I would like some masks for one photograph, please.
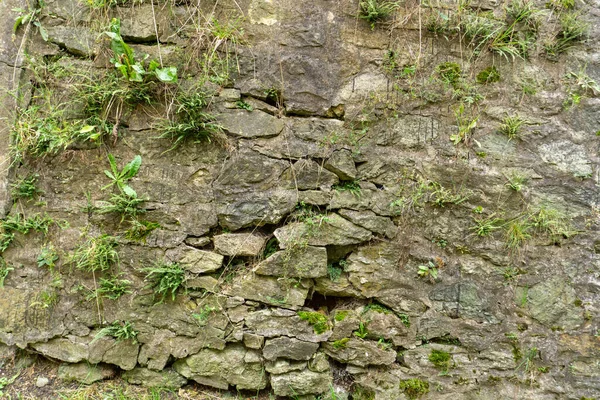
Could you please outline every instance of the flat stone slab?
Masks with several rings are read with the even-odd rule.
[[[221,267],[224,258],[223,255],[208,251],[195,249],[190,247],[191,248],[186,249],[182,258],[178,261],[184,269],[195,274],[211,272],[217,270]]]
[[[216,252],[225,256],[229,256],[233,257],[238,256],[257,256],[261,254],[267,239],[266,237],[249,233],[232,233],[214,236],[213,240]]]
[[[281,251],[275,253],[261,263],[255,268],[254,272],[261,275],[282,276],[305,278],[315,278],[327,275],[327,250],[322,247],[306,246],[300,248]]]
[[[305,243],[315,246],[327,246],[332,245],[341,246],[361,243],[368,241],[372,238],[372,233],[365,229],[356,225],[336,214],[332,213],[321,217],[314,217],[311,223],[300,222],[289,224],[277,229],[274,234],[280,242],[280,247],[285,248],[290,246],[294,246],[299,243]]]
[[[267,137],[279,135],[283,130],[285,126],[284,121],[260,110],[255,110],[251,112],[243,110],[238,110],[231,112],[223,113],[216,117],[218,122],[228,133],[245,138]]]
[[[295,360],[309,360],[319,347],[318,343],[304,341],[283,336],[281,337],[267,340],[263,349],[263,357],[268,360],[274,360],[278,358],[285,358]]]

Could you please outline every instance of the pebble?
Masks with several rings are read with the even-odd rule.
[[[36,381],[35,385],[40,388],[45,386],[49,383],[49,379],[45,377],[39,376]]]

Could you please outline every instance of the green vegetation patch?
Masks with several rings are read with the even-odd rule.
[[[302,311],[298,311],[298,316],[303,320],[307,321],[313,328],[316,334],[321,334],[325,332],[330,329],[329,321],[325,315],[321,313],[317,312]]]
[[[450,353],[435,349],[432,349],[428,357],[428,359],[436,368],[441,370],[446,371],[450,368],[451,355]]]
[[[405,380],[400,382],[399,387],[401,391],[405,393],[410,400],[414,400],[419,398],[429,392],[429,382],[416,378]]]

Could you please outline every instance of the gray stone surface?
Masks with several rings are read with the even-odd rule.
[[[242,345],[230,345],[221,351],[206,349],[197,354],[178,361],[173,366],[174,370],[180,374],[201,384],[227,390],[230,384],[241,390],[259,390],[265,388],[267,383],[267,377],[263,372],[260,362],[246,363],[245,358],[248,352]]]
[[[352,155],[349,151],[344,150],[334,152],[325,164],[325,168],[336,174],[341,179],[347,181],[356,179],[357,175],[357,171],[355,165]]]
[[[293,248],[277,252],[257,265],[253,272],[261,275],[282,276],[305,278],[315,278],[327,275],[327,251],[324,247],[304,246],[306,247]]]
[[[318,217],[310,223],[293,223],[277,229],[274,233],[279,241],[281,247],[285,249],[286,247],[304,243],[314,246],[325,246],[332,245],[341,246],[361,243],[370,240],[372,236],[371,232],[354,224],[334,213]]]
[[[115,375],[116,372],[114,368],[110,366],[101,364],[97,365],[92,365],[86,362],[80,362],[82,363],[70,364],[62,364],[59,366],[57,374],[58,378],[67,382],[76,382],[88,385],[93,383],[99,381],[111,378]]]
[[[309,360],[319,347],[319,343],[307,342],[292,338],[284,337],[277,338],[266,340],[263,350],[263,355],[266,360],[274,360],[278,358],[285,358],[295,360]]]
[[[185,385],[188,381],[184,377],[172,370],[155,371],[148,369],[139,367],[126,372],[122,375],[122,379],[129,383],[149,387],[158,387],[172,389],[177,389]]]
[[[225,256],[229,256],[233,257],[238,256],[251,256],[256,257],[262,253],[266,241],[266,237],[249,233],[239,233],[235,234],[224,234],[213,236],[214,247],[216,252]]]
[[[258,110],[249,113],[243,110],[230,111],[232,112],[223,113],[218,116],[218,121],[226,131],[234,135],[245,138],[268,137],[277,135],[281,133],[284,127],[284,121]]]

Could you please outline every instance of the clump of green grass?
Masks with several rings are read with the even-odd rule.
[[[333,348],[337,350],[342,349],[346,347],[347,343],[350,339],[351,338],[343,338],[333,342],[333,345],[332,343]]]
[[[324,314],[317,312],[303,311],[299,311],[297,313],[301,320],[307,321],[313,328],[314,332],[317,334],[321,334],[325,332],[330,329],[330,325],[327,318]]]
[[[59,258],[57,253],[53,246],[49,245],[51,246],[46,246],[42,247],[41,251],[37,258],[38,267],[46,267],[50,269],[54,269],[55,263]]]
[[[155,222],[144,220],[133,219],[129,221],[130,225],[129,229],[125,233],[125,238],[129,240],[140,241],[144,241],[146,237],[156,229],[161,228],[160,224]]]
[[[553,238],[557,239],[561,237],[568,238],[576,234],[577,233],[571,226],[568,219],[564,213],[552,208],[543,206],[538,209],[531,214],[530,219],[533,228],[540,233],[549,235]]]
[[[32,199],[38,195],[44,192],[37,187],[38,176],[37,174],[33,174],[26,177],[19,178],[15,183],[11,184],[11,197],[18,199]]]
[[[204,326],[206,325],[211,314],[215,313],[217,310],[217,308],[213,306],[207,304],[200,308],[198,312],[197,313],[193,313],[192,315],[198,324],[200,326]]]
[[[101,214],[114,213],[121,215],[121,223],[127,218],[134,220],[138,217],[137,216],[146,212],[146,210],[141,206],[145,201],[145,199],[139,198],[138,199],[137,194],[133,196],[121,193],[113,194],[108,201],[101,202],[96,211]]]
[[[53,219],[46,215],[43,216],[38,214],[31,217],[26,218],[21,214],[10,215],[0,222],[0,253],[4,252],[10,245],[14,241],[16,233],[27,234],[32,230],[36,232],[42,232],[45,236],[48,232],[50,227],[54,222]]]
[[[131,293],[130,289],[131,289],[132,282],[128,280],[124,279],[120,279],[118,275],[112,275],[106,278],[100,278],[97,290],[88,296],[88,300],[102,297],[113,300],[117,300],[118,299],[125,294]]]
[[[470,228],[477,236],[481,237],[485,237],[490,235],[497,230],[501,228],[504,223],[503,219],[497,217],[495,213],[494,213],[484,218],[479,218],[475,219],[475,226]]]
[[[365,20],[370,23],[372,29],[374,29],[376,23],[382,21],[395,11],[399,7],[399,3],[395,1],[383,0],[365,0],[359,2],[360,8],[360,12],[359,17]]]
[[[158,304],[164,302],[167,296],[170,294],[171,300],[175,300],[178,289],[182,287],[185,281],[185,270],[177,263],[168,263],[163,261],[155,264],[151,267],[146,267],[141,270],[146,273],[145,280],[149,282],[149,286],[155,290],[155,297],[159,298]]]
[[[509,178],[508,176],[508,181],[505,185],[515,192],[520,192],[523,188],[528,179],[527,178],[527,177],[518,173],[513,173]]]
[[[443,371],[447,371],[450,367],[451,356],[450,353],[435,349],[432,349],[427,359],[438,369]]]
[[[558,11],[563,11],[573,9],[575,6],[575,0],[550,0],[546,2],[546,7],[551,8]]]
[[[341,276],[343,272],[342,268],[339,267],[333,264],[328,264],[327,267],[327,271],[329,279],[333,282],[337,282]]]
[[[22,160],[28,158],[39,158],[49,155],[57,154],[77,141],[93,141],[92,132],[84,120],[68,120],[62,117],[63,111],[53,110],[43,112],[39,106],[31,106],[25,110],[19,110],[14,124],[11,129],[11,153],[16,160]]]
[[[553,39],[544,45],[544,49],[549,59],[556,60],[561,53],[563,53],[576,44],[585,40],[588,34],[589,29],[589,25],[583,21],[581,19],[579,14],[575,12],[566,12],[561,15],[560,20],[560,27]]]
[[[507,248],[511,250],[515,250],[521,247],[525,242],[531,238],[531,226],[530,222],[526,219],[522,218],[516,218],[508,222],[505,226],[505,243]]]
[[[349,314],[349,311],[345,310],[339,310],[335,312],[335,318],[334,316],[335,321],[339,322],[344,321]]]
[[[122,321],[117,320],[110,325],[100,330],[95,336],[92,343],[101,338],[108,336],[113,338],[117,340],[117,341],[130,340],[135,344],[137,343],[137,336],[139,332],[134,329],[132,325],[129,321]]]
[[[499,128],[499,131],[507,136],[509,140],[521,137],[520,136],[521,130],[523,126],[527,121],[517,115],[507,115],[503,120]]]
[[[360,323],[359,321],[359,329],[353,332],[353,335],[361,339],[365,339],[368,335],[369,334],[368,329],[368,321],[366,322],[361,321]]]
[[[347,191],[354,195],[356,197],[360,197],[361,195],[361,188],[359,182],[355,180],[356,181],[343,181],[337,184],[332,186],[333,189],[337,191]]]
[[[411,400],[415,400],[428,393],[429,391],[429,382],[416,378],[401,381],[399,385],[399,389]]]
[[[117,245],[117,241],[115,237],[104,234],[97,237],[92,237],[75,249],[71,257],[71,262],[77,269],[90,272],[101,271],[106,271],[113,265],[119,262],[118,254],[115,248]]]
[[[490,66],[481,71],[477,74],[476,79],[477,83],[482,84],[486,84],[498,82],[500,79],[500,74],[495,66]]]
[[[458,84],[462,73],[459,64],[452,62],[447,62],[440,64],[436,67],[436,71],[444,83],[451,85],[454,87]]]
[[[9,265],[4,259],[4,258],[0,256],[0,288],[4,287],[4,282],[10,272],[14,270],[14,268]]]
[[[173,119],[159,123],[157,127],[160,133],[159,138],[171,140],[173,144],[167,151],[175,150],[180,146],[189,141],[196,143],[216,141],[217,143],[223,142],[223,129],[216,121],[215,117],[205,110],[208,105],[206,93],[198,91],[190,94],[180,94],[176,97],[177,107]]]

